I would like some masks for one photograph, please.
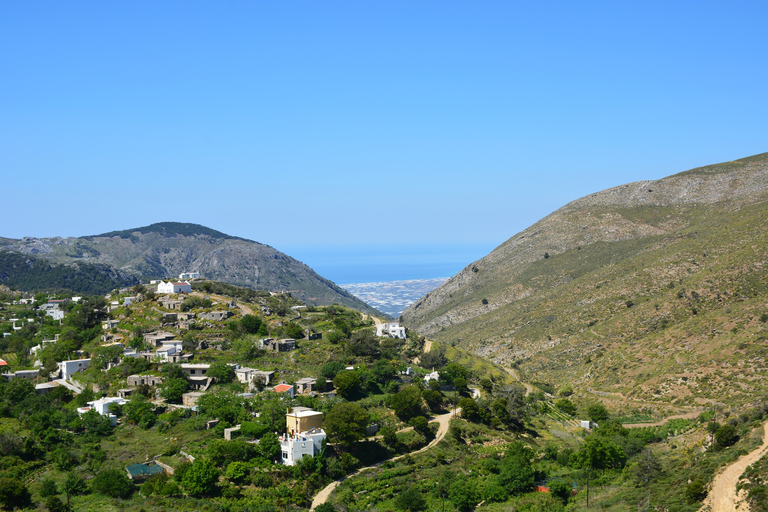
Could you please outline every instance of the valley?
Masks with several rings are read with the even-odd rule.
[[[768,287],[764,270],[768,260],[768,156],[757,156],[602,191],[570,203],[512,238],[451,278],[336,285],[295,260],[268,247],[192,224],[166,223],[78,239],[2,239],[3,264],[0,313],[0,367],[0,505],[6,509],[223,510],[233,511],[319,510],[485,511],[656,510],[691,512],[705,507],[766,512],[768,458],[761,449],[768,413]],[[136,283],[152,272],[167,274],[199,269],[201,276],[177,283]],[[108,293],[78,292],[90,276]],[[379,330],[388,315],[404,323]]]

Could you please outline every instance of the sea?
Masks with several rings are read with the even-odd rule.
[[[490,244],[470,245],[407,245],[281,248],[280,250],[305,263],[322,276],[332,281],[372,306],[396,319],[408,306],[430,291],[434,289],[469,265],[491,252],[496,245]]]

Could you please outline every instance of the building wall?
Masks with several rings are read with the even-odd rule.
[[[286,428],[288,432],[306,432],[313,428],[321,428],[323,425],[323,414],[319,412],[317,414],[309,416],[303,416],[298,413],[290,413],[286,415]]]

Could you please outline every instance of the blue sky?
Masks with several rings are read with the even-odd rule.
[[[345,246],[362,251],[388,245],[475,248],[475,259],[555,209],[585,194],[632,181],[658,178],[692,168],[768,151],[768,2],[692,2],[404,2],[187,1],[7,2],[0,8],[0,154],[3,218],[0,236],[80,236],[168,221],[194,222],[274,246],[313,265],[313,258]]]

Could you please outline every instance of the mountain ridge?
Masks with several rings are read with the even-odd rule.
[[[765,336],[763,323],[755,321],[768,291],[759,276],[764,264],[768,264],[768,153],[730,162],[693,169],[658,180],[641,181],[607,189],[572,201],[514,236],[409,307],[403,314],[405,324],[421,333],[505,363],[520,362],[522,370],[535,371],[555,381],[571,380],[603,386],[608,390],[630,393],[646,386],[649,390],[666,379],[652,368],[653,360],[639,354],[653,344],[667,343],[666,337],[679,332],[681,339],[696,339],[698,344],[690,349],[699,362],[688,365],[704,368],[716,362],[698,348],[706,346],[720,353],[724,347],[738,352],[744,343],[757,353],[763,348],[750,345],[751,340]],[[572,360],[586,361],[591,354],[623,351],[627,360],[620,363],[612,357],[577,368]],[[668,349],[680,360],[692,358],[673,346]],[[728,336],[717,335],[717,344],[706,335],[724,328]],[[630,367],[643,367],[643,377],[630,376]],[[624,383],[611,381],[610,374],[627,375]],[[676,367],[667,377],[682,376]],[[737,325],[738,335],[729,331]]]
[[[308,304],[324,305],[336,302],[359,310],[379,314],[376,310],[320,275],[303,263],[267,245],[227,234],[194,223],[162,222],[142,227],[82,237],[60,237],[42,238],[26,237],[20,240],[0,239],[0,249],[47,260],[56,264],[69,264],[80,262],[103,264],[145,280],[166,278],[188,271],[198,271],[206,278],[235,285],[278,292],[288,292]]]

